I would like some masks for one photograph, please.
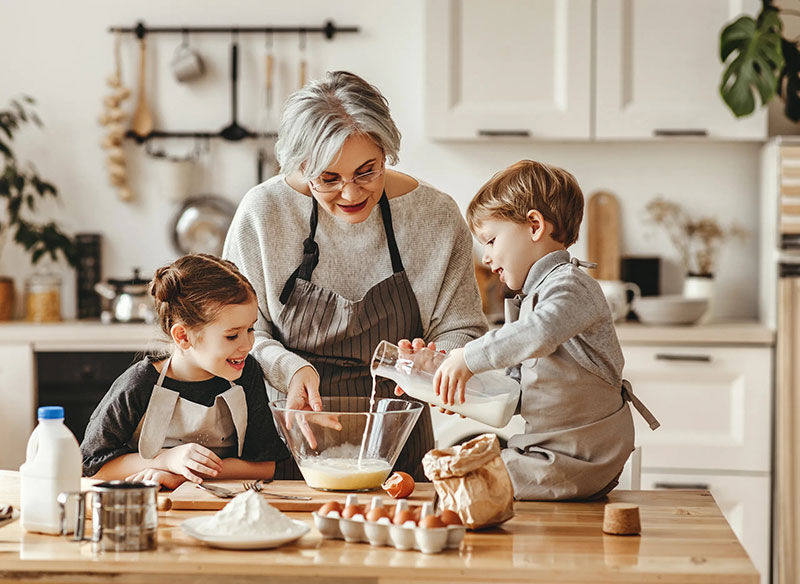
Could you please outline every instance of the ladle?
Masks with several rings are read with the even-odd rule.
[[[250,131],[238,124],[237,119],[237,96],[238,74],[238,44],[235,38],[232,42],[231,53],[231,70],[232,74],[231,79],[232,105],[232,119],[231,123],[220,131],[220,136],[226,140],[237,141],[253,135]]]
[[[136,107],[131,122],[131,128],[135,134],[143,138],[149,135],[153,130],[154,125],[152,115],[147,105],[146,98],[145,82],[146,58],[146,50],[145,37],[140,38],[140,60],[139,83]]]

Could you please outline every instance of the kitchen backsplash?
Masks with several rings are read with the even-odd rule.
[[[513,141],[490,143],[437,143],[425,138],[423,124],[423,0],[399,3],[376,3],[365,0],[343,0],[334,4],[320,0],[294,4],[274,1],[204,2],[202,12],[190,1],[109,3],[102,0],[82,1],[81,18],[75,18],[73,5],[52,0],[30,0],[7,11],[0,23],[0,53],[13,54],[24,46],[26,58],[3,60],[3,102],[23,92],[36,97],[44,129],[25,129],[16,141],[19,158],[34,160],[41,174],[58,186],[62,201],[52,212],[69,232],[95,232],[103,234],[103,278],[125,278],[138,266],[144,276],[176,256],[169,229],[179,206],[168,162],[147,157],[141,147],[128,140],[124,144],[133,202],[121,202],[110,184],[100,143],[105,131],[97,122],[107,88],[104,81],[113,69],[113,36],[106,32],[110,25],[131,25],[140,19],[149,24],[256,23],[286,25],[328,20],[361,27],[361,33],[339,37],[333,43],[309,36],[306,52],[311,78],[331,69],[351,69],[379,87],[388,99],[403,138],[398,169],[450,193],[464,210],[473,193],[496,171],[522,158],[537,159],[565,167],[577,177],[587,196],[599,188],[611,191],[621,200],[621,253],[663,256],[662,292],[679,292],[683,280],[676,253],[661,229],[643,224],[644,205],[657,194],[679,202],[695,213],[743,223],[750,232],[746,242],[726,245],[719,258],[717,317],[752,317],[756,316],[759,167],[759,144],[692,141],[632,143],[552,143]],[[171,129],[222,128],[230,122],[229,38],[194,36],[191,41],[204,57],[208,74],[196,84],[178,85],[167,67],[180,36],[149,37],[148,97],[159,127]],[[295,37],[274,39],[277,62],[276,111],[268,121],[258,113],[264,38],[242,36],[240,43],[239,118],[247,127],[276,126],[280,104],[295,83],[300,51]],[[218,194],[236,203],[256,181],[257,150],[268,143],[214,141],[193,168],[187,190],[189,194]],[[0,261],[0,272],[15,276],[20,291],[25,274],[31,271],[25,256],[8,244]],[[137,45],[129,38],[121,47],[123,81],[136,92]],[[64,274],[63,314],[75,316],[75,275],[70,271]],[[585,226],[572,254],[586,257]],[[179,142],[158,145],[179,153],[193,146]]]

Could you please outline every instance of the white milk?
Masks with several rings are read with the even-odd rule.
[[[21,525],[25,530],[50,534],[60,534],[60,510],[57,500],[59,493],[80,491],[80,481],[82,469],[82,458],[77,440],[65,425],[63,408],[59,406],[39,408],[38,413],[39,422],[30,437],[27,446],[26,461],[20,468],[21,506]],[[67,528],[70,533],[76,521],[74,505],[68,505],[66,509],[67,513]]]
[[[358,490],[378,488],[389,474],[391,467],[387,461],[373,458],[360,460],[351,458],[333,458],[315,457],[304,460],[299,464],[299,468],[307,484],[313,488],[332,490]]]

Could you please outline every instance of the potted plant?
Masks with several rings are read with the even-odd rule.
[[[46,256],[57,262],[62,257],[72,266],[76,265],[76,251],[73,239],[64,233],[53,221],[39,222],[32,218],[40,201],[48,197],[57,197],[57,190],[52,184],[41,178],[32,163],[18,162],[10,142],[23,125],[33,123],[38,126],[42,125],[33,108],[34,100],[27,96],[19,100],[12,100],[6,109],[0,109],[0,188],[0,199],[5,204],[0,213],[0,253],[9,238],[24,248],[30,255],[31,264],[35,265]],[[13,297],[13,281],[5,276],[0,283],[0,320],[8,320],[11,315],[11,305]]]
[[[645,212],[649,221],[664,227],[671,241],[680,254],[686,273],[683,290],[683,295],[687,297],[706,298],[710,301],[707,315],[711,310],[716,263],[721,246],[724,242],[734,239],[742,240],[747,236],[744,227],[734,224],[729,227],[722,226],[717,219],[709,217],[694,218],[679,204],[657,196],[646,205]]]
[[[784,38],[781,15],[800,16],[799,11],[779,8],[773,5],[772,0],[764,0],[761,11],[756,17],[742,16],[723,28],[720,38],[720,58],[725,66],[720,85],[721,96],[731,111],[738,117],[749,115],[756,109],[755,93],[759,96],[762,105],[766,105],[776,94],[785,101],[785,115],[794,122],[800,121],[800,50],[798,39]]]

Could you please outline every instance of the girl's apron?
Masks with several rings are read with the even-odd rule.
[[[303,261],[285,283],[280,299],[285,306],[274,323],[274,337],[289,350],[303,357],[315,367],[320,377],[320,396],[369,397],[374,382],[369,372],[369,362],[376,346],[383,340],[413,339],[422,336],[422,325],[417,301],[403,266],[394,235],[389,202],[384,191],[379,202],[380,209],[394,273],[368,290],[361,300],[351,301],[310,281],[319,259],[319,248],[314,238],[318,222],[318,203],[313,197],[309,236],[303,242]],[[434,446],[430,413],[425,407],[395,465],[395,469],[406,471],[417,480],[426,480],[421,465],[422,456]],[[275,477],[285,479],[303,479],[291,458],[277,463]],[[375,394],[380,398],[392,398],[395,383],[379,378]],[[355,262],[369,261],[370,250],[362,250],[343,260]],[[269,400],[284,399],[285,395],[268,386]]]
[[[549,357],[525,360],[518,369],[523,390],[520,412],[526,422],[525,433],[512,436],[502,456],[514,485],[515,497],[520,500],[596,499],[603,496],[616,487],[623,467],[634,447],[634,428],[629,403],[633,405],[654,431],[659,425],[658,421],[633,393],[629,382],[624,379],[620,388],[615,388],[583,367],[562,344]],[[506,322],[525,319],[535,308],[539,295],[532,293],[525,297],[518,296],[505,302]],[[584,265],[574,257],[571,262],[577,265]]]
[[[171,361],[171,356],[164,365],[155,385],[146,411],[133,436],[134,444],[138,442],[138,451],[143,458],[152,459],[164,448],[170,448],[188,443],[196,443],[206,447],[222,458],[241,456],[248,419],[246,397],[242,387],[231,382],[231,388],[216,397],[213,405],[209,407],[181,398],[178,392],[162,386]]]

